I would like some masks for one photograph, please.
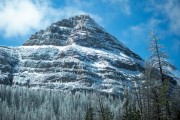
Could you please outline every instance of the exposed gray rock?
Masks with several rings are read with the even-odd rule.
[[[55,88],[64,90],[65,89],[90,89],[99,90],[105,92],[110,92],[119,93],[123,90],[123,86],[126,84],[133,87],[134,81],[132,80],[136,79],[143,70],[143,60],[136,54],[119,42],[116,38],[109,34],[91,18],[87,15],[82,15],[80,16],[76,16],[69,19],[64,19],[53,24],[48,27],[44,30],[37,32],[28,39],[23,45],[23,46],[11,48],[5,47],[0,47],[0,83],[7,84],[11,83],[21,85],[27,85],[31,87]]]
[[[13,49],[6,47],[0,47],[0,84],[11,84],[13,80],[13,74],[15,65],[18,63],[18,59],[17,54],[15,54]]]
[[[31,36],[29,40],[28,40],[23,44],[24,46],[41,45],[48,45],[63,46],[70,45],[74,43],[81,46],[88,47],[105,50],[120,53],[118,52],[122,52],[129,56],[142,60],[139,56],[126,47],[121,43],[114,37],[108,33],[100,26],[88,15],[79,15],[81,16],[76,16],[69,19],[64,19],[55,23],[54,23],[45,29],[35,33],[35,34]]]

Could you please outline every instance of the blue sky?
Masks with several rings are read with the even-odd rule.
[[[105,28],[105,30],[116,37],[128,47],[132,50],[138,54],[144,59],[148,59],[150,54],[147,49],[149,43],[150,37],[149,33],[154,29],[161,39],[160,43],[165,46],[165,51],[168,53],[170,62],[174,64],[179,70],[180,68],[180,15],[179,13],[180,9],[180,0],[159,0],[157,3],[157,0],[0,0],[0,45],[11,46],[19,46],[30,37],[30,35],[41,29],[45,29],[49,25],[52,23],[62,19],[63,18],[68,18],[72,16],[86,13],[90,15],[95,21]]]

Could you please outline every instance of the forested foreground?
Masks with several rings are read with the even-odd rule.
[[[0,120],[157,120],[155,119],[164,120],[178,120],[180,116],[180,90],[176,86],[167,99],[164,96],[164,91],[166,91],[166,88],[158,89],[160,88],[151,88],[150,84],[145,84],[146,88],[138,87],[134,89],[126,89],[124,95],[123,100],[117,97],[114,97],[110,95],[101,95],[97,93],[92,93],[64,91],[52,90],[34,89],[30,89],[25,87],[13,86],[8,86],[0,85]]]
[[[94,119],[95,120],[101,119],[102,115],[109,118],[110,119],[114,118],[115,120],[119,119],[122,111],[122,101],[118,98],[114,98],[111,96],[105,95],[107,96],[102,97],[101,95],[94,93],[77,92],[65,91],[50,90],[36,89],[29,89],[25,87],[12,86],[7,86],[1,85],[0,88],[0,120],[83,120],[88,117],[92,115]],[[85,114],[88,113],[87,115]]]

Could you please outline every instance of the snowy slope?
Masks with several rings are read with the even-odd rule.
[[[76,90],[96,90],[105,92],[116,93],[121,93],[125,85],[133,86],[135,83],[135,79],[137,79],[143,69],[143,60],[136,54],[129,49],[124,45],[117,40],[116,38],[109,34],[91,18],[87,15],[80,15],[82,16],[77,16],[54,23],[44,30],[37,32],[33,35],[22,46],[18,47],[0,47],[0,82],[4,84],[8,84],[12,82],[13,84],[24,85],[28,85],[31,87],[35,88],[39,87],[44,88],[55,88],[63,90],[67,89]],[[5,68],[9,65],[9,69]]]

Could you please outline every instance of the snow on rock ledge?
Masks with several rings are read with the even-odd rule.
[[[0,83],[5,84],[10,84],[27,85],[33,88],[41,87],[42,88],[54,88],[64,90],[68,89],[75,90],[96,90],[104,92],[117,93],[121,93],[123,89],[125,84],[131,86],[135,85],[134,80],[138,78],[140,73],[143,71],[143,60],[136,54],[119,42],[116,38],[109,34],[91,18],[85,14],[80,16],[76,16],[69,19],[64,19],[51,25],[44,30],[37,32],[33,35],[22,46],[18,47],[0,47]]]

